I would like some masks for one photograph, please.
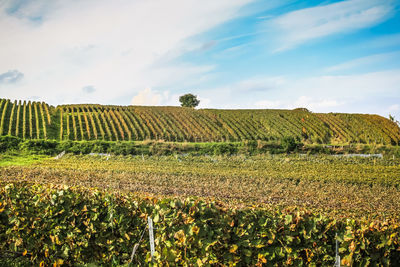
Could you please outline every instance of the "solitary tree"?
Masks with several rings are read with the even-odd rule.
[[[181,102],[181,106],[184,107],[191,107],[193,108],[197,106],[200,102],[201,101],[196,98],[198,97],[194,95],[189,93],[190,94],[187,94],[180,96],[179,101]]]

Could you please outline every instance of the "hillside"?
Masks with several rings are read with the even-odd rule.
[[[159,106],[155,107],[133,106],[75,105],[65,105],[54,107],[42,102],[11,101],[6,99],[0,99],[0,135],[10,135],[30,139],[83,140],[146,140],[187,141],[192,142],[260,140],[279,140],[289,135],[300,141],[312,143],[330,143],[334,144],[353,143],[400,144],[400,129],[395,123],[381,116],[368,114],[322,113],[312,113],[305,109],[285,110],[234,110],[200,109],[196,110],[188,108]]]

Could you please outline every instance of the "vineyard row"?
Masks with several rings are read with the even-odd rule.
[[[390,144],[395,145],[400,144],[400,128],[393,122],[378,115],[331,113],[326,114],[310,112],[306,109],[284,110],[236,110],[196,109],[176,107],[115,106],[93,105],[64,105],[56,107],[52,107],[42,102],[11,101],[4,99],[0,99],[0,135],[11,135],[23,138],[34,139],[79,140],[105,140],[109,141],[150,140],[159,140],[185,142],[214,142],[255,140],[272,141],[281,139],[289,136],[306,143],[342,143]]]

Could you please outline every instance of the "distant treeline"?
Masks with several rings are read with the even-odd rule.
[[[37,139],[27,140],[11,136],[0,136],[0,153],[9,151],[37,154],[54,155],[63,152],[77,154],[102,153],[111,153],[117,155],[169,155],[180,154],[203,155],[228,155],[241,154],[246,155],[292,153],[325,154],[336,154],[359,153],[370,154],[381,153],[385,155],[391,155],[400,156],[400,147],[388,145],[362,145],[362,144],[343,146],[339,146],[316,144],[306,144],[298,142],[292,137],[286,137],[278,141],[260,141],[226,142],[191,143],[187,142],[182,143],[176,142],[150,141],[103,141],[99,140],[95,141],[64,141]]]
[[[293,137],[296,141],[311,144],[353,144],[357,143],[366,144],[400,145],[400,129],[396,123],[379,115],[334,113],[313,113],[303,108],[292,110],[233,110],[199,109],[159,106],[155,107],[133,106],[116,106],[84,104],[80,105],[65,105],[53,107],[43,102],[19,101],[12,101],[5,99],[0,99],[0,135],[7,135],[14,136],[24,139],[49,139],[63,141],[67,140],[76,141],[102,140],[107,141],[127,141],[160,140],[171,142],[242,142],[247,140],[278,141],[286,137]]]

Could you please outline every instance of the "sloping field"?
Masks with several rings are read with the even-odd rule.
[[[285,110],[238,110],[194,109],[188,108],[159,106],[155,107],[133,106],[83,105],[65,105],[53,107],[43,102],[25,102],[0,99],[0,106],[1,123],[0,128],[0,135],[9,135],[31,139],[82,140],[107,140],[111,141],[128,140],[149,140],[184,141],[193,142],[261,140],[278,140],[290,136],[300,141],[312,143],[331,143],[335,144],[354,143],[392,144],[396,145],[400,144],[400,128],[393,122],[381,116],[368,114],[322,113],[312,113],[305,109]]]

